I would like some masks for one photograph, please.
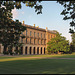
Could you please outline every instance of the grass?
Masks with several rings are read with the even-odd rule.
[[[4,62],[0,62],[0,74],[75,74],[75,60],[69,60],[71,59],[67,60],[63,59],[64,60],[60,59],[62,60],[58,59],[37,59],[33,60],[29,59],[31,60],[20,60],[10,61]]]
[[[1,56],[0,59],[6,59],[15,58],[13,57],[9,57]]]
[[[63,54],[59,55],[61,54],[51,55],[46,54],[48,55],[22,55],[10,56],[0,56],[0,59],[5,59],[18,57],[50,57],[63,58],[75,58],[75,53],[71,53],[73,54]]]
[[[70,59],[45,59],[47,58],[41,59],[44,57],[50,57],[55,58],[53,57],[60,58],[75,58],[75,54],[74,52],[73,54],[69,54],[55,55],[26,55],[12,56],[0,56],[0,74],[75,74],[75,59],[74,60]],[[40,57],[42,58],[39,58]]]

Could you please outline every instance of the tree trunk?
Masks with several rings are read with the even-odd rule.
[[[8,51],[7,50],[7,46],[5,44],[4,48],[4,52]]]
[[[7,45],[4,45],[3,55],[4,54],[6,54],[7,50]]]

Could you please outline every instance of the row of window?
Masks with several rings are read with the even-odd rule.
[[[30,45],[32,40],[30,37]],[[41,40],[41,44],[43,44],[43,40]],[[46,40],[44,40],[44,44],[46,44]],[[28,42],[26,37],[26,44]],[[34,43],[35,45],[35,41],[36,41],[34,38]],[[38,41],[38,45],[40,40],[36,40]],[[22,40],[22,42],[23,42],[23,41]]]
[[[50,36],[51,36],[51,38],[56,37],[52,35],[47,35],[49,36],[48,37],[50,40]]]
[[[30,31],[30,37],[32,35],[32,31]],[[37,34],[38,38],[39,36],[39,31]],[[34,38],[36,34],[36,33],[35,31],[34,34]],[[27,35],[27,29],[26,31],[26,37]],[[41,34],[41,39],[42,37],[42,32]],[[44,33],[44,37],[45,39],[45,35]]]

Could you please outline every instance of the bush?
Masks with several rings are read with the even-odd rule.
[[[19,51],[18,51],[20,55],[22,54],[20,49]]]
[[[48,54],[51,54],[51,51],[48,51]]]
[[[69,51],[69,54],[72,54],[72,51]]]
[[[18,54],[19,51],[17,50],[15,50],[15,54]]]
[[[10,55],[13,55],[15,53],[11,52]]]

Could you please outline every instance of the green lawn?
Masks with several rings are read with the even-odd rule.
[[[45,59],[40,58],[42,59],[34,58],[32,57],[51,57],[55,58],[53,57],[60,58],[75,58],[75,53],[72,54],[68,54],[56,55],[25,55],[27,56],[23,55],[22,55],[14,57],[13,55],[13,57],[7,56],[0,56],[0,74],[75,74],[75,59],[71,60],[73,59],[49,59],[43,58]],[[31,57],[33,58],[28,58]]]
[[[70,60],[60,59],[37,59],[33,60],[29,59],[31,60],[20,60],[10,61],[4,62],[0,62],[0,74],[75,74],[75,60],[72,60],[68,59]]]
[[[71,53],[73,54],[63,54],[59,55],[61,54],[51,55],[22,55],[10,56],[0,56],[0,59],[5,59],[18,57],[50,57],[63,58],[75,58],[75,53]]]
[[[13,57],[9,57],[1,56],[0,59],[6,59],[15,58]]]

